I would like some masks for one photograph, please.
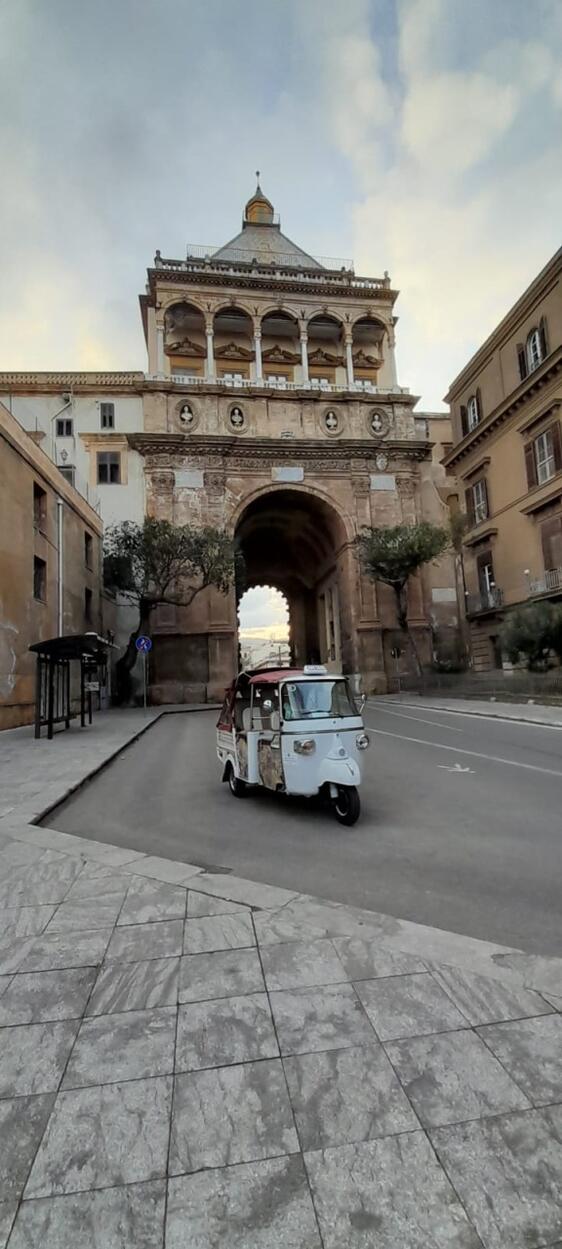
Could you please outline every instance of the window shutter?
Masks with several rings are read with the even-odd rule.
[[[559,472],[562,468],[562,444],[561,437],[560,424],[557,420],[550,429],[552,440],[555,471]]]
[[[548,348],[547,325],[546,318],[542,316],[539,325],[539,331],[541,351],[541,358],[545,359],[548,354]]]
[[[517,348],[518,362],[521,381],[525,379],[527,375],[527,362],[525,349],[522,344],[518,344]]]
[[[489,504],[489,498],[487,482],[485,478],[483,478],[482,483],[485,501],[485,515],[487,519],[490,513]]]
[[[467,406],[461,405],[460,409],[461,423],[462,433],[463,437],[467,435],[469,431],[468,422]]]
[[[541,527],[541,538],[544,566],[546,571],[558,566],[559,562],[557,557],[559,552],[562,529],[560,515],[549,521],[544,522]]]
[[[534,444],[531,442],[526,445],[525,450],[525,458],[528,488],[530,489],[537,485],[537,476],[535,455],[534,448]]]
[[[479,387],[477,387],[475,393],[477,408],[478,421],[481,421],[483,418],[483,411],[482,406],[481,391]]]
[[[470,486],[465,492],[466,511],[469,519],[470,526],[473,526],[475,522],[475,517],[474,500],[472,488]]]

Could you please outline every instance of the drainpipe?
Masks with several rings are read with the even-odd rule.
[[[61,498],[57,496],[57,589],[58,593],[57,616],[57,636],[63,636],[64,606],[64,581],[63,558],[63,532],[64,504]]]

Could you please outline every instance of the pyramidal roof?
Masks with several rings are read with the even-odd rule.
[[[279,223],[275,218],[273,206],[261,190],[258,171],[258,181],[255,193],[248,201],[245,207],[241,232],[221,248],[213,254],[213,259],[244,263],[275,264],[282,266],[319,269],[324,268],[320,263],[300,248],[281,232]]]

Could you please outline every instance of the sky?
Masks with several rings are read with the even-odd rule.
[[[399,382],[421,397],[421,408],[440,409],[449,383],[493,326],[562,242],[562,0],[243,0],[0,0],[0,155],[3,170],[0,210],[0,369],[144,369],[146,360],[137,299],[156,248],[169,257],[182,257],[188,241],[218,246],[236,234],[259,167],[262,187],[279,211],[284,232],[312,254],[354,258],[356,272],[380,277],[386,269],[400,294],[396,309]]]

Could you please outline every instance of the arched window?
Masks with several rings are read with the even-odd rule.
[[[543,355],[541,336],[539,328],[534,327],[529,334],[527,338],[526,345],[527,367],[529,372],[534,371],[542,361]]]
[[[475,428],[479,421],[479,408],[477,395],[473,395],[469,398],[467,406],[468,427],[470,431]]]

